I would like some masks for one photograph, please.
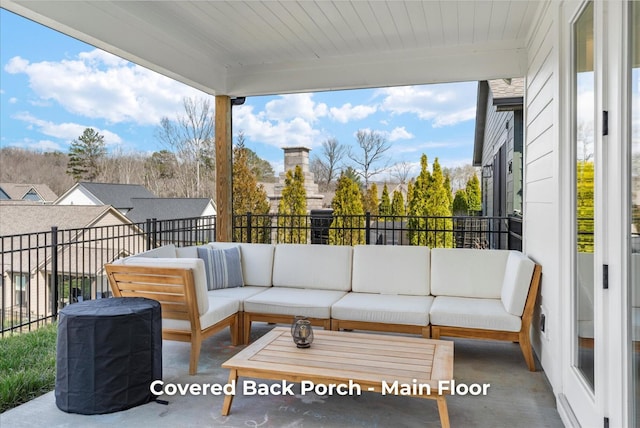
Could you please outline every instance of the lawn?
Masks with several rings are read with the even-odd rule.
[[[54,389],[56,372],[56,347],[57,329],[56,323],[41,327],[34,331],[18,334],[0,339],[0,413],[19,405]]]

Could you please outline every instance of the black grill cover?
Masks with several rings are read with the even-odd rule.
[[[150,385],[153,381],[162,379],[162,336],[161,307],[158,301],[142,298],[108,298],[77,303],[64,307],[59,314],[57,344],[57,370],[55,388],[56,406],[66,412],[84,414],[101,414],[123,410],[149,402],[156,397],[150,391]]]

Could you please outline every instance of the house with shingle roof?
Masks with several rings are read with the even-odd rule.
[[[97,206],[45,205],[33,203],[29,204],[0,204],[0,241],[11,250],[3,253],[1,269],[3,288],[0,298],[6,313],[20,318],[32,314],[39,316],[51,314],[52,308],[52,276],[57,276],[59,285],[66,286],[67,299],[71,290],[70,284],[74,284],[75,298],[91,299],[100,297],[98,290],[108,290],[106,279],[102,272],[102,266],[124,254],[141,251],[145,248],[145,238],[140,229],[115,208],[103,205]],[[53,250],[53,226],[58,227],[56,251]],[[54,251],[57,262],[54,267],[52,263]]]
[[[482,167],[481,183],[483,215],[502,217],[522,212],[523,146],[523,112],[524,78],[513,78],[484,81],[480,81],[478,85],[475,138],[474,139],[473,166]]]
[[[55,205],[110,205],[125,215],[133,208],[132,198],[156,198],[157,196],[141,185],[133,184],[100,183],[88,182],[78,182],[68,190],[55,201]]]
[[[0,202],[4,203],[10,201],[13,203],[23,202],[28,203],[38,202],[43,203],[52,203],[59,197],[45,184],[32,184],[10,183],[0,183]]]

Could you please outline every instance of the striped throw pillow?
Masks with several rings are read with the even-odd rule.
[[[244,286],[242,273],[240,248],[236,247],[221,249],[205,246],[197,248],[198,257],[204,261],[208,290],[212,290],[225,288],[240,287]]]

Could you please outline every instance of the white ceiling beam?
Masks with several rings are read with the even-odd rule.
[[[257,66],[230,67],[227,79],[227,91],[229,95],[239,96],[268,95],[288,93],[396,86],[411,84],[424,84],[482,80],[525,75],[527,61],[526,48],[514,42],[496,42],[480,45],[458,46],[454,48],[432,48],[375,55],[357,56],[322,59],[281,64],[268,64]]]

